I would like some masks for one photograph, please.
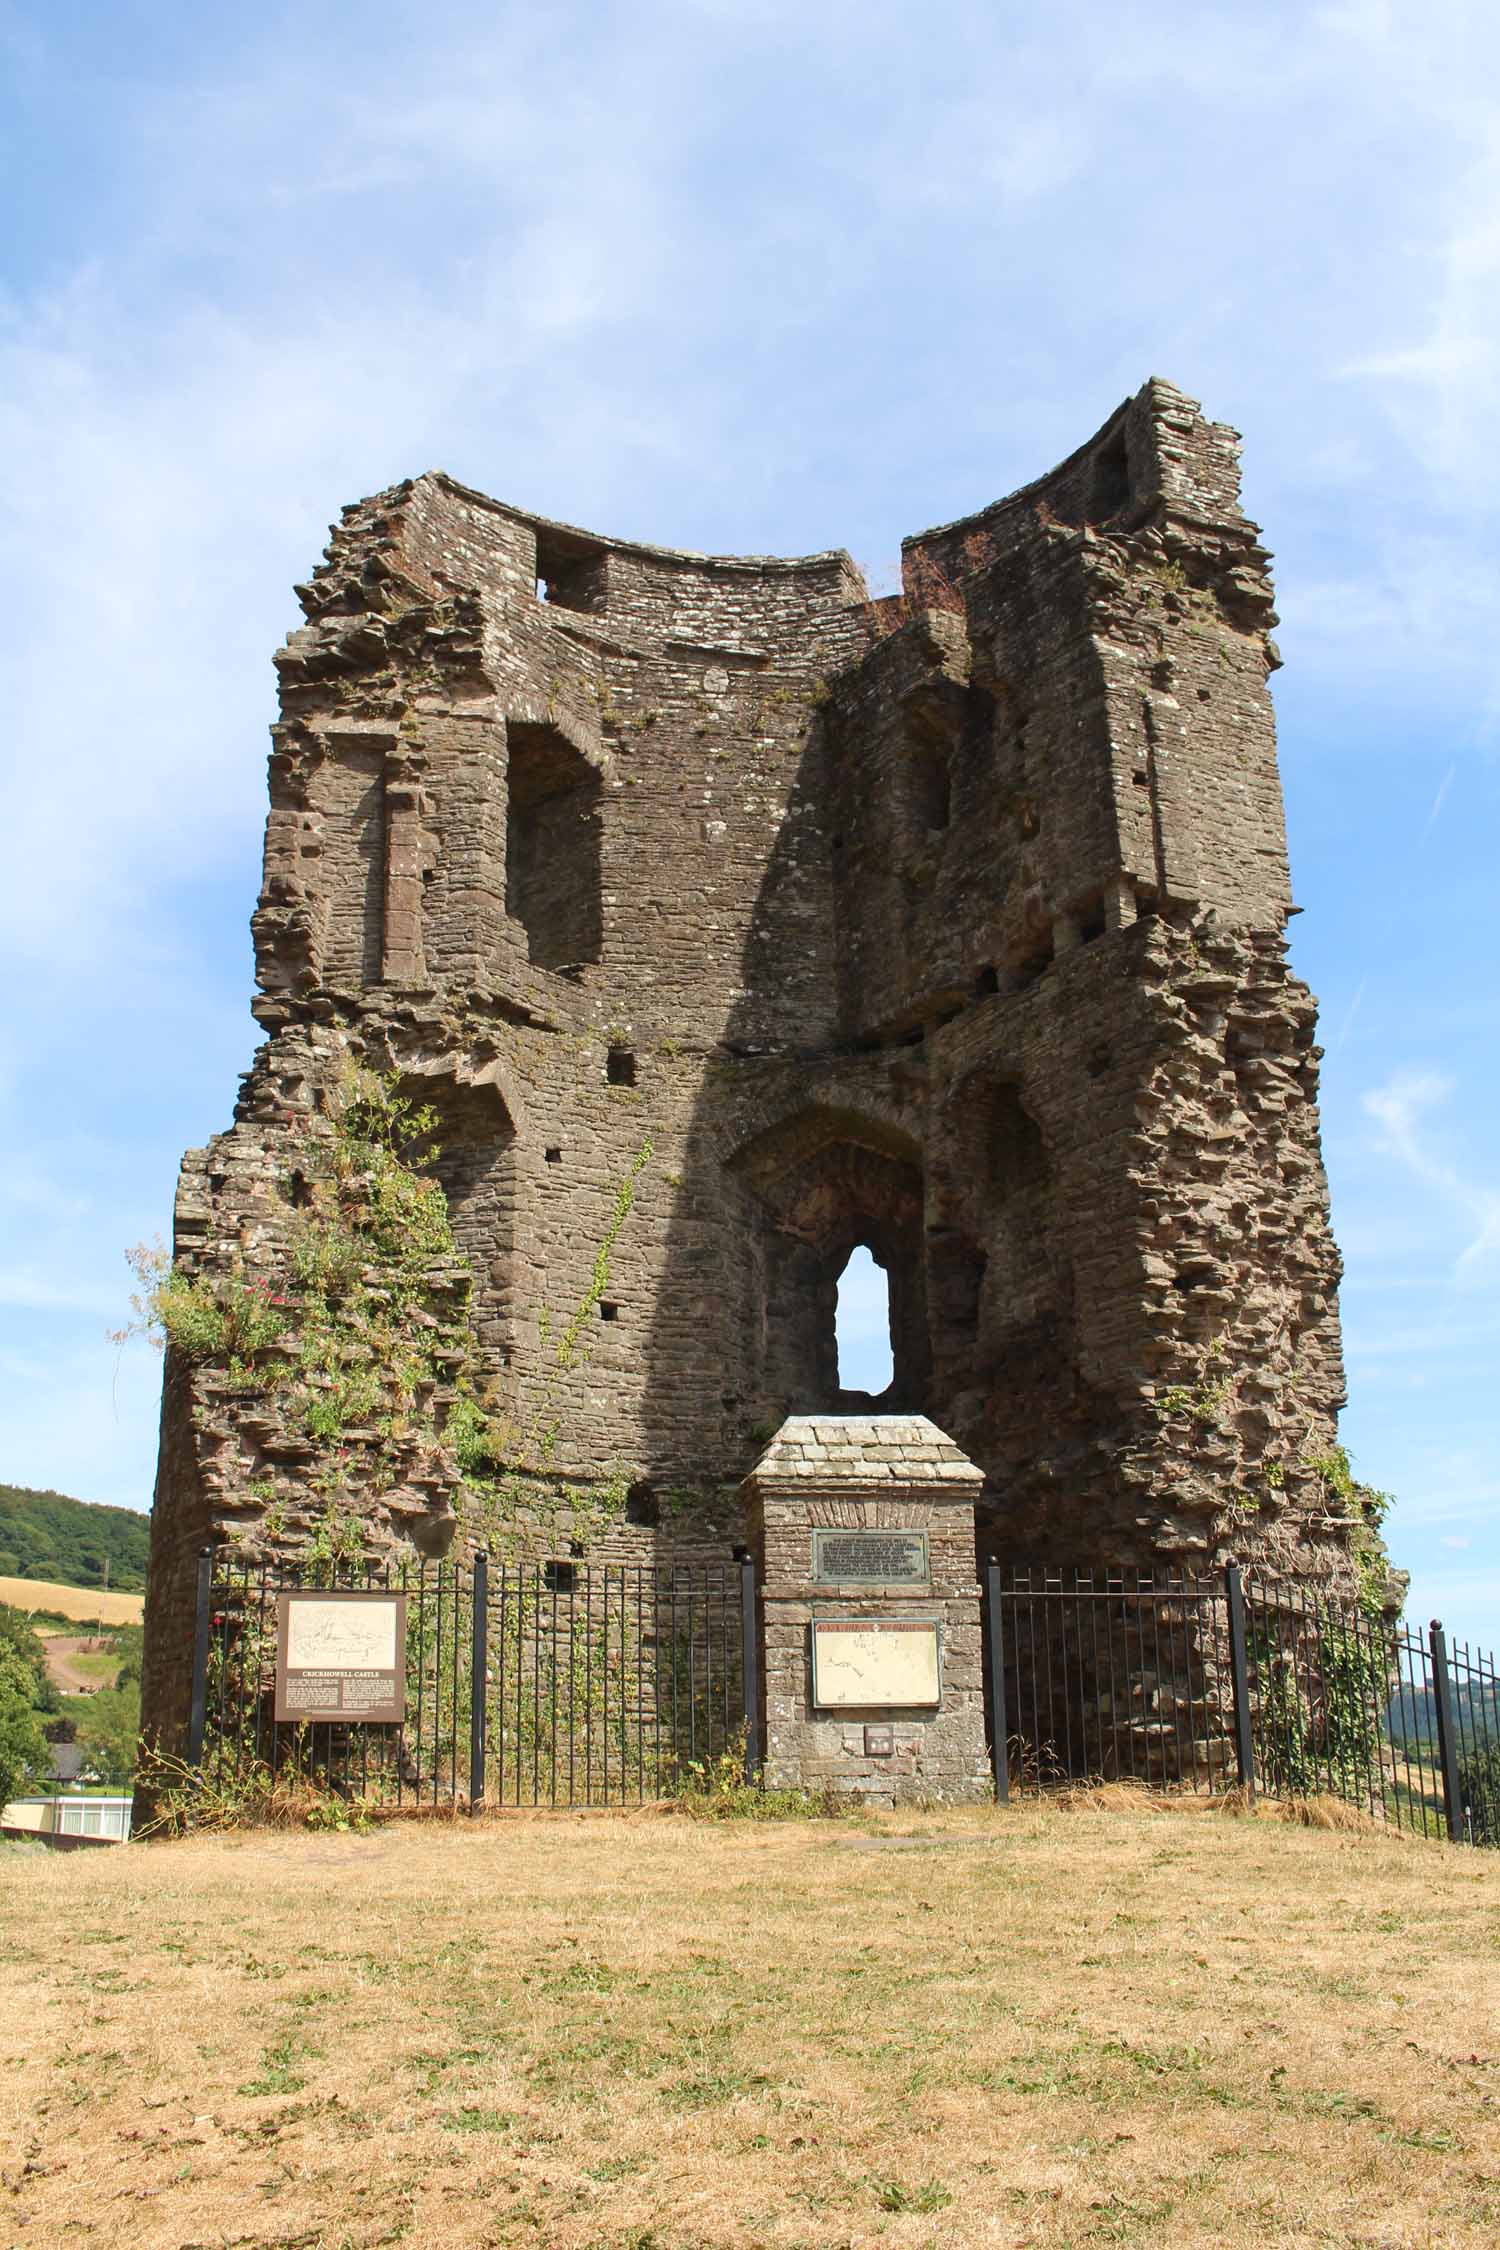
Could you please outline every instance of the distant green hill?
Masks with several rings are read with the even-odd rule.
[[[87,1588],[109,1587],[124,1592],[144,1589],[150,1521],[145,1514],[115,1506],[87,1503],[50,1491],[39,1491],[0,1484],[0,1576],[45,1580]]]

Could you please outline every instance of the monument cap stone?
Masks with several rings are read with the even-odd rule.
[[[758,1491],[863,1488],[878,1494],[893,1486],[981,1485],[984,1474],[938,1426],[922,1415],[820,1414],[788,1417],[745,1480],[746,1487]]]

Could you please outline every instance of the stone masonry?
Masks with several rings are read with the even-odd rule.
[[[173,1248],[184,1281],[287,1295],[288,1255],[352,1061],[432,1107],[457,1249],[417,1313],[444,1342],[400,1394],[330,1430],[246,1361],[168,1350],[148,1615],[147,1726],[181,1727],[195,1549],[214,1539],[260,1554],[305,1551],[337,1515],[369,1547],[485,1542],[627,1560],[724,1557],[745,1534],[740,1484],[788,1413],[927,1414],[980,1467],[979,1550],[1008,1560],[1187,1568],[1234,1550],[1266,1572],[1346,1594],[1384,1562],[1335,1440],[1343,1387],[1334,1249],[1319,1145],[1314,1001],[1284,959],[1290,896],[1268,677],[1278,663],[1266,552],[1239,508],[1236,436],[1167,384],[1152,380],[1058,469],[1011,497],[904,543],[902,595],[872,600],[848,557],[719,558],[628,544],[547,521],[430,473],[345,510],[280,655],[254,1009],[265,1034],[228,1131],[184,1160]],[[895,1379],[879,1401],[839,1391],[835,1285],[857,1244],[888,1274]],[[457,1406],[512,1436],[505,1475],[478,1490],[455,1435]]]
[[[773,1786],[829,1788],[875,1802],[985,1800],[993,1788],[987,1747],[973,1506],[985,1477],[938,1428],[922,1417],[790,1417],[745,1482],[747,1520],[762,1592],[766,1780]],[[935,1624],[941,1636],[941,1703],[929,1709],[872,1706],[835,1712],[818,1708],[811,1679],[810,1632],[815,1623],[851,1625],[894,1617]],[[828,1583],[813,1575],[813,1536],[816,1530],[921,1533],[929,1570],[920,1583]]]

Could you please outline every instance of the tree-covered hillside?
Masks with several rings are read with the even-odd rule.
[[[109,1587],[126,1592],[144,1589],[148,1541],[148,1516],[125,1508],[87,1503],[50,1491],[39,1491],[0,1484],[0,1575],[45,1580],[88,1588]]]

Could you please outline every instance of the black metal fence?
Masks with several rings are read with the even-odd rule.
[[[1092,1780],[1122,1779],[1207,1795],[1237,1787],[1283,1799],[1333,1797],[1404,1829],[1479,1844],[1500,1844],[1500,1677],[1492,1657],[1463,1644],[1450,1648],[1439,1623],[1425,1631],[1244,1577],[1233,1563],[1216,1579],[1011,1570],[989,1565],[985,1593],[986,1651],[996,1795]]]
[[[342,1795],[400,1806],[623,1804],[657,1798],[681,1783],[690,1768],[742,1756],[755,1719],[754,1587],[749,1565],[654,1568],[561,1562],[492,1565],[487,1558],[360,1565],[251,1566],[205,1553],[200,1566],[188,1761],[225,1789],[256,1779],[302,1773]],[[285,1591],[402,1592],[406,1597],[405,1718],[399,1727],[330,1720],[275,1720],[278,1597]]]
[[[726,1757],[758,1770],[761,1697],[754,1566],[750,1562],[669,1568],[554,1562],[416,1561],[403,1564],[254,1566],[206,1553],[200,1560],[188,1760],[223,1786],[294,1772],[364,1802],[451,1807],[613,1805],[657,1799]],[[1500,1845],[1500,1673],[1491,1655],[1422,1631],[1243,1576],[1233,1563],[1214,1579],[1011,1570],[988,1564],[983,1581],[987,1695],[996,1796],[1115,1778],[1208,1795],[1236,1787],[1281,1798],[1334,1797],[1400,1827],[1477,1844]],[[275,1719],[278,1596],[293,1590],[397,1591],[406,1594],[405,1717],[401,1726]]]
[[[746,1680],[754,1680],[754,1647],[746,1660],[743,1591],[749,1565],[653,1568],[565,1563],[505,1566],[487,1574],[488,1595],[476,1595],[475,1615],[486,1621],[486,1757],[471,1756],[471,1773],[484,1772],[484,1795],[501,1803],[536,1805],[617,1804],[661,1797],[694,1768],[743,1751],[747,1733]]]

